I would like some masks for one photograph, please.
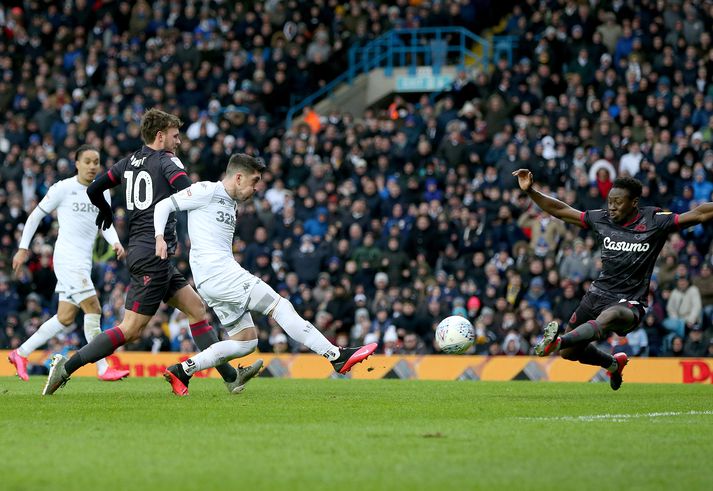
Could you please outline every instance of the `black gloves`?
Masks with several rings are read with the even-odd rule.
[[[102,230],[106,230],[112,225],[113,221],[113,213],[109,212],[104,212],[100,210],[98,214],[97,218],[95,222],[97,226]]]

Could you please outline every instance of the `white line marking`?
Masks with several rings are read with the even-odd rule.
[[[620,422],[633,419],[642,418],[660,418],[684,416],[708,416],[713,415],[713,411],[709,410],[703,411],[689,411],[685,412],[681,411],[641,413],[633,414],[611,414],[589,415],[574,416],[530,417],[519,417],[520,420],[535,421],[565,421],[580,422],[607,421]]]

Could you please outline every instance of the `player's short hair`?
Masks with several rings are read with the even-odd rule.
[[[240,171],[248,173],[256,172],[261,173],[265,171],[266,165],[262,159],[245,154],[241,153],[237,154],[233,154],[230,158],[227,166],[226,173],[229,177],[235,174]]]
[[[642,183],[638,180],[631,177],[626,176],[622,177],[616,178],[613,184],[613,187],[627,190],[630,198],[632,199],[639,198],[642,194]]]
[[[152,108],[142,116],[140,129],[142,138],[145,144],[150,144],[154,142],[156,135],[159,131],[166,131],[170,128],[180,128],[183,124],[180,118],[176,116],[154,108]]]
[[[84,152],[89,151],[94,151],[98,153],[99,153],[99,150],[94,146],[90,144],[84,144],[80,146],[76,149],[75,156],[75,161],[78,161],[81,157]]]

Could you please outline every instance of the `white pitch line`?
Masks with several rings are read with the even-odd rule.
[[[690,411],[684,412],[680,411],[670,412],[656,412],[646,413],[624,414],[608,414],[592,415],[570,416],[556,416],[534,417],[519,417],[520,420],[535,421],[572,421],[579,422],[608,421],[621,422],[627,420],[641,418],[660,418],[686,416],[713,415],[713,411],[708,410],[704,411]]]

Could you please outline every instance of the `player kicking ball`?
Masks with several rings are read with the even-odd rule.
[[[59,295],[58,312],[43,324],[34,334],[17,349],[11,352],[8,359],[15,366],[18,377],[26,382],[29,378],[27,373],[28,355],[71,326],[80,308],[84,313],[84,333],[88,343],[100,334],[101,307],[91,278],[92,252],[97,230],[95,222],[99,211],[90,201],[85,190],[94,179],[100,167],[100,156],[98,150],[88,145],[83,145],[76,150],[77,175],[58,182],[51,186],[45,196],[29,216],[24,227],[18,251],[13,258],[12,267],[17,276],[28,258],[30,242],[42,219],[56,209],[59,229],[53,257],[53,264],[57,280],[56,291]],[[103,358],[96,361],[99,380],[116,381],[128,376],[130,372],[109,367],[107,361]],[[101,231],[104,238],[114,250],[118,259],[124,259],[125,253],[114,227]]]
[[[50,395],[66,384],[72,374],[82,366],[107,356],[124,344],[138,338],[163,301],[187,314],[195,344],[203,350],[219,339],[205,319],[205,308],[202,300],[168,258],[160,259],[154,255],[155,243],[153,228],[155,204],[179,190],[187,188],[191,183],[179,158],[173,153],[180,144],[179,129],[183,123],[178,117],[156,109],[151,109],[143,115],[141,122],[141,135],[145,145],[128,157],[120,160],[104,174],[99,176],[86,190],[90,200],[99,210],[96,225],[103,229],[109,228],[113,219],[112,209],[106,199],[105,191],[123,183],[128,218],[129,240],[126,261],[130,275],[130,284],[126,296],[124,318],[119,325],[100,334],[74,354],[69,360],[59,354],[53,357],[47,381],[42,395]],[[259,366],[236,371],[231,365],[225,364],[216,368],[223,377],[228,391],[232,392],[257,373]],[[175,216],[166,225],[164,232],[168,243],[168,254],[172,255],[177,245],[175,234]]]
[[[651,274],[659,253],[671,232],[713,220],[713,203],[705,203],[681,215],[661,211],[654,207],[639,207],[639,201],[642,191],[642,183],[630,177],[617,178],[607,198],[607,208],[582,212],[554,198],[544,195],[533,187],[533,175],[528,169],[519,169],[512,174],[518,178],[519,187],[545,212],[570,224],[594,231],[601,248],[602,270],[598,278],[594,281],[570,319],[563,335],[559,335],[559,325],[554,321],[545,326],[543,339],[533,348],[539,357],[558,352],[564,359],[602,367],[609,371],[611,389],[618,390],[623,382],[622,373],[629,359],[623,352],[612,355],[597,348],[595,342],[606,339],[613,332],[622,337],[637,327],[645,312]]]
[[[187,395],[190,378],[197,372],[247,355],[255,350],[257,343],[257,331],[250,312],[268,315],[291,337],[329,360],[338,373],[347,373],[353,366],[369,357],[377,347],[376,343],[350,348],[339,348],[330,343],[317,328],[298,315],[291,303],[258,278],[244,269],[234,260],[232,247],[236,223],[236,204],[251,198],[266,166],[261,160],[244,154],[236,154],[230,157],[224,179],[218,182],[199,182],[158,203],[154,212],[155,254],[162,259],[167,257],[167,245],[164,239],[163,230],[170,214],[176,211],[188,211],[188,232],[191,244],[189,261],[197,289],[228,331],[230,339],[216,343],[184,362],[170,367],[163,373],[176,395]]]

